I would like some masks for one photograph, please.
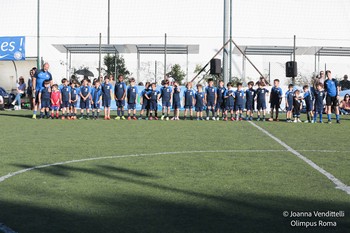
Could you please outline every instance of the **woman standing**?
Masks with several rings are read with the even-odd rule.
[[[17,101],[18,107],[18,109],[21,109],[21,98],[24,93],[25,93],[26,85],[24,82],[24,79],[22,75],[19,79],[19,81],[17,85],[17,93],[15,99],[12,103],[12,105],[15,105]]]

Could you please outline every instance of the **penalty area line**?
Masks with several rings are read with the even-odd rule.
[[[324,175],[325,176],[336,185],[336,188],[341,190],[347,193],[348,194],[350,194],[350,187],[343,183],[333,175],[322,168],[312,161],[301,154],[300,153],[289,146],[284,142],[267,131],[254,123],[250,121],[249,123],[262,132],[267,135],[289,151],[290,152],[305,162],[320,173]]]
[[[120,155],[101,157],[89,158],[85,159],[73,160],[42,165],[35,166],[20,170],[0,177],[0,183],[10,178],[33,170],[45,168],[49,167],[62,165],[74,163],[78,163],[82,162],[99,160],[110,159],[122,158],[131,157],[143,157],[145,156],[164,155],[189,154],[208,153],[249,153],[270,152],[286,152],[286,150],[209,150],[207,151],[189,151],[167,152],[162,152],[143,154],[138,154]]]

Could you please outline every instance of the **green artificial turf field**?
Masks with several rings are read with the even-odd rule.
[[[334,183],[249,122],[179,121],[93,121],[31,120],[29,111],[0,112],[1,139],[0,150],[0,203],[0,222],[18,233],[109,232],[251,232],[335,232],[344,233],[350,230],[350,194],[336,188]],[[342,124],[314,124],[275,122],[253,122],[333,175],[343,183],[350,186],[350,149],[349,145],[350,117],[342,117]],[[291,212],[344,211],[345,217],[283,217],[284,211]],[[335,222],[336,226],[319,226],[320,222]],[[65,162],[60,164],[30,169],[36,166]],[[319,225],[306,227],[305,222]],[[4,225],[0,225],[0,231],[6,232]]]

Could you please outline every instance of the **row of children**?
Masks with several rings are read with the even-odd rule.
[[[279,86],[279,79],[274,79],[274,85],[270,91],[265,88],[262,82],[258,82],[258,89],[253,89],[254,82],[248,82],[248,89],[244,91],[242,87],[242,83],[237,83],[237,88],[235,91],[232,84],[228,83],[226,89],[223,81],[219,81],[218,88],[214,87],[213,79],[208,79],[208,86],[204,89],[201,84],[196,84],[197,90],[194,91],[190,82],[186,84],[186,88],[183,93],[184,119],[187,119],[188,113],[193,120],[193,106],[196,112],[196,120],[203,120],[203,111],[206,110],[206,120],[210,120],[210,111],[213,120],[219,120],[221,112],[223,121],[232,120],[242,120],[243,109],[247,109],[246,120],[253,120],[253,113],[255,109],[255,101],[257,108],[257,121],[261,120],[265,121],[266,115],[266,96],[270,95],[269,101],[271,109],[271,114],[270,121],[274,120],[278,121],[279,110],[282,98],[282,90]],[[80,119],[84,119],[84,110],[86,115],[85,119],[89,119],[90,107],[92,108],[92,119],[98,119],[101,105],[104,107],[104,115],[106,120],[110,120],[110,111],[112,96],[115,99],[117,107],[117,115],[116,120],[125,119],[124,114],[124,106],[126,101],[128,105],[128,120],[137,119],[136,114],[136,105],[138,97],[138,90],[133,78],[130,79],[130,87],[126,86],[122,75],[120,75],[113,91],[113,87],[109,82],[108,76],[106,76],[103,83],[95,79],[92,85],[88,79],[84,79],[80,87],[74,82],[69,83],[67,79],[63,79],[60,87],[53,85],[52,91],[48,81],[44,81],[44,86],[40,91],[39,98],[41,102],[41,110],[40,117],[44,118],[44,111],[48,116],[49,106],[52,109],[51,118],[54,118],[54,111],[56,111],[56,119],[59,115],[60,106],[62,110],[62,119],[76,119],[76,108],[78,98],[80,97]],[[161,120],[169,120],[170,111],[171,105],[174,110],[174,115],[173,120],[179,120],[179,111],[181,107],[180,94],[181,96],[181,88],[177,82],[170,86],[169,81],[165,81],[159,92],[155,83],[146,83],[145,88],[140,94],[140,103],[142,107],[138,120],[143,119],[143,115],[146,111],[146,119],[157,119],[157,113],[158,103],[161,99],[162,105],[162,113]],[[322,122],[323,100],[326,94],[322,89],[322,84],[317,84],[317,91],[311,92],[307,84],[303,87],[304,95],[300,97],[300,90],[294,90],[294,85],[289,85],[289,89],[285,96],[286,100],[287,122],[291,122],[292,112],[294,117],[294,122],[300,122],[300,111],[302,107],[302,100],[305,100],[307,113],[307,122],[315,123],[317,114],[320,114],[320,122]],[[312,113],[315,105],[315,115]],[[339,119],[337,114],[337,121],[339,124]],[[274,119],[274,111],[276,115]]]

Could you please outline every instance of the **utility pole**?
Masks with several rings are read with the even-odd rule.
[[[166,69],[167,63],[167,35],[165,32],[165,36],[164,49],[164,80],[166,79],[166,75],[167,67]]]
[[[230,16],[229,18],[230,12],[230,0],[224,0],[224,8],[223,27],[223,45],[225,45],[223,51],[223,76],[224,82],[225,84],[229,82],[229,68],[228,64],[229,60],[228,51],[228,45],[225,43],[229,40],[229,36],[228,33],[230,29]]]
[[[37,68],[39,71],[41,67],[40,56],[40,0],[37,0]]]

